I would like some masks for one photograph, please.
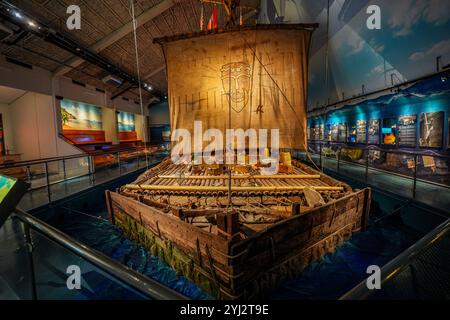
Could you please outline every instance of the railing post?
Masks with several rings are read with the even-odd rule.
[[[418,165],[417,160],[418,160],[418,156],[419,155],[415,154],[414,159],[414,172],[413,189],[412,191],[413,195],[412,194],[414,200],[416,196],[416,192],[417,176],[417,169]]]
[[[117,154],[118,160],[119,174],[120,177],[121,175],[121,167],[120,154],[120,150]]]
[[[93,167],[93,163],[92,156],[90,155],[88,155],[88,168],[89,178],[92,183],[94,182],[94,176]]]
[[[368,176],[369,160],[369,153],[367,149],[366,152],[367,150],[366,159],[365,175],[365,179],[367,182]]]
[[[31,300],[37,300],[37,292],[35,274],[33,255],[33,251],[34,249],[31,236],[30,229],[29,225],[24,222],[22,222],[24,227],[25,243],[26,248],[27,252],[29,268],[30,279],[31,291]]]
[[[140,166],[140,154],[138,151],[137,156],[137,167],[139,170]]]
[[[341,152],[341,148],[340,146],[337,150],[337,170],[339,173],[340,169],[340,160]]]
[[[322,156],[322,143],[319,143],[319,148],[320,156],[319,160],[320,158],[320,165],[321,171],[323,171],[323,167]]]
[[[31,181],[32,179],[30,166],[28,163],[26,167],[26,172],[27,182],[29,183],[33,182]]]
[[[65,158],[62,159],[63,167],[63,175],[64,181],[67,177],[66,172],[66,165]]]
[[[45,162],[45,172],[46,184],[48,197],[49,203],[52,203],[51,198],[51,191],[49,175],[48,162]]]

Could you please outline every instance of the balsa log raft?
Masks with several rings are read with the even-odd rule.
[[[155,186],[151,185],[140,185],[129,184],[125,185],[125,189],[136,190],[152,190],[181,191],[198,191],[225,192],[229,190],[227,186],[184,186],[162,185]],[[235,186],[231,188],[231,192],[252,192],[256,191],[263,192],[267,192],[298,191],[306,188],[310,188],[319,191],[342,191],[345,189],[343,187],[309,186],[267,186],[243,187],[239,187]]]
[[[254,299],[260,297],[263,292],[274,287],[281,280],[302,271],[308,265],[334,249],[354,233],[365,228],[370,206],[371,190],[366,189],[355,192],[347,185],[318,172],[307,166],[294,161],[294,175],[311,175],[315,178],[302,179],[290,178],[256,179],[235,179],[234,183],[256,181],[259,186],[251,187],[251,195],[241,195],[233,199],[233,207],[228,208],[214,189],[215,184],[223,183],[220,177],[212,179],[182,179],[178,178],[186,168],[166,161],[144,174],[133,184],[122,187],[119,193],[107,192],[106,197],[111,220],[123,229],[127,237],[148,247],[152,253],[159,256],[177,271],[215,297],[223,299]],[[327,203],[306,208],[302,197],[303,189],[314,190],[314,186],[333,191],[320,191]],[[296,188],[295,195],[291,196],[280,195],[275,191]],[[184,190],[181,195],[173,195],[168,187],[177,190]],[[285,207],[288,214],[282,217],[276,212]],[[267,217],[277,217],[276,222],[268,222]],[[237,185],[233,185],[234,190],[239,190]],[[261,215],[261,210],[267,213]]]

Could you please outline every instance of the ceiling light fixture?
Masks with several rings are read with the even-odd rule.
[[[14,16],[20,19],[22,19],[22,15],[18,12],[14,12]]]

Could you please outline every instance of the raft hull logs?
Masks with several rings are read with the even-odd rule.
[[[211,176],[205,171],[197,170],[188,179],[186,173],[193,172],[186,166],[176,166],[167,160],[144,174],[133,184],[124,186],[117,192],[106,191],[107,203],[111,221],[123,229],[125,236],[147,247],[153,255],[157,255],[178,272],[214,297],[221,299],[256,299],[267,290],[274,288],[279,281],[299,273],[310,264],[336,248],[354,233],[366,228],[371,198],[371,189],[354,191],[347,185],[323,174],[299,162],[293,161],[292,179],[282,175],[269,178],[245,176],[232,179],[232,209],[227,204],[228,194],[217,187],[227,186],[228,181],[221,175]]]

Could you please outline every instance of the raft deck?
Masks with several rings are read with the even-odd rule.
[[[228,197],[229,177],[221,171],[220,167],[210,168],[174,164],[168,159],[142,175],[133,183],[122,187],[118,192],[107,192],[107,202],[111,220],[122,228],[128,237],[148,247],[154,255],[158,255],[176,270],[215,297],[226,299],[257,298],[262,292],[275,286],[277,282],[288,276],[302,271],[306,266],[331,251],[355,232],[365,228],[370,205],[370,188],[354,192],[351,187],[295,160],[287,172],[269,176],[261,175],[260,168],[236,167],[231,180],[231,198]]]

